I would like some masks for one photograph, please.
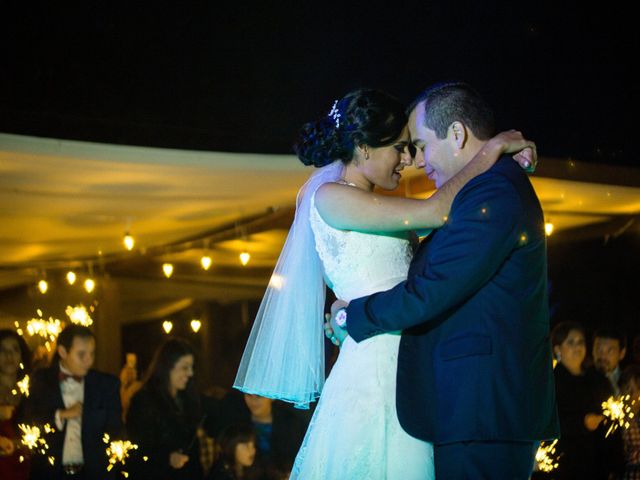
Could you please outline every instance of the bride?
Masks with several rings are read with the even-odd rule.
[[[233,386],[245,392],[291,402],[302,408],[320,399],[291,473],[291,479],[358,479],[421,480],[434,478],[433,445],[412,437],[403,430],[398,422],[395,405],[396,370],[400,333],[379,335],[357,344],[348,337],[325,384],[323,318],[326,285],[346,301],[391,288],[406,278],[412,254],[413,231],[438,228],[445,222],[454,197],[469,180],[489,169],[502,154],[527,149],[530,154],[536,146],[514,131],[504,132],[491,139],[466,167],[427,200],[383,196],[373,192],[374,186],[391,191],[398,186],[403,168],[412,163],[411,146],[404,107],[395,98],[376,90],[362,89],[350,93],[335,103],[328,116],[304,125],[295,151],[302,163],[318,167],[298,193],[295,218],[255,321]],[[513,157],[525,168],[531,163],[527,155],[520,153]]]

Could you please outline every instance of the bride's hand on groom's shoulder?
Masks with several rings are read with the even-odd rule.
[[[524,169],[529,173],[534,173],[538,161],[537,154],[537,150],[535,142],[526,139],[519,130],[508,130],[498,134],[490,140],[502,153],[513,153],[513,159]]]

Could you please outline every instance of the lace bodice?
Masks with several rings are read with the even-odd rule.
[[[412,249],[409,240],[390,236],[339,230],[328,225],[322,218],[315,207],[315,194],[311,200],[310,223],[314,233],[316,249],[322,262],[327,284],[335,293],[338,298],[348,301],[379,291],[387,290],[406,279],[412,255]]]

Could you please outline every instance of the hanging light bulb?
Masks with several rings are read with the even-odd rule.
[[[172,275],[174,270],[174,266],[170,263],[164,263],[162,266],[163,271],[165,276],[169,279]]]
[[[173,327],[173,323],[171,321],[167,320],[165,320],[162,325],[163,328],[166,334],[169,334],[171,331]]]
[[[546,236],[550,236],[553,233],[554,229],[554,224],[550,222],[546,222],[545,225],[545,230]]]
[[[91,278],[87,278],[84,283],[84,287],[87,292],[90,293],[95,289],[95,281]]]
[[[73,285],[75,282],[77,278],[75,273],[73,271],[69,271],[66,276],[67,282],[71,285]]]
[[[47,281],[43,279],[38,282],[38,288],[41,293],[44,294],[47,292],[48,288],[48,283]]]
[[[204,270],[208,270],[211,267],[212,261],[211,257],[207,255],[203,255],[200,260],[202,267]]]
[[[244,267],[245,266],[248,264],[248,263],[251,257],[249,253],[245,251],[246,252],[243,252],[239,255],[240,261]]]
[[[196,333],[198,332],[201,327],[201,321],[198,319],[192,319],[190,323],[192,330]]]
[[[128,231],[124,236],[123,241],[124,245],[127,250],[131,251],[133,248],[135,244],[135,239],[134,241],[133,235],[132,237]]]

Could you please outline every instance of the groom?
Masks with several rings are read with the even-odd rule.
[[[398,360],[397,389],[397,410],[400,423],[411,436],[434,443],[436,479],[529,479],[537,442],[559,436],[550,346],[547,289],[546,246],[542,208],[527,177],[515,161],[505,155],[489,171],[470,181],[455,199],[445,225],[425,239],[414,256],[406,281],[389,290],[354,300],[346,307],[338,309],[344,302],[334,304],[331,327],[338,340],[348,334],[357,342],[385,332],[403,330]],[[466,84],[452,83],[430,87],[413,104],[408,125],[416,151],[415,163],[439,187],[459,171],[478,153],[494,131],[492,111],[480,96]]]

